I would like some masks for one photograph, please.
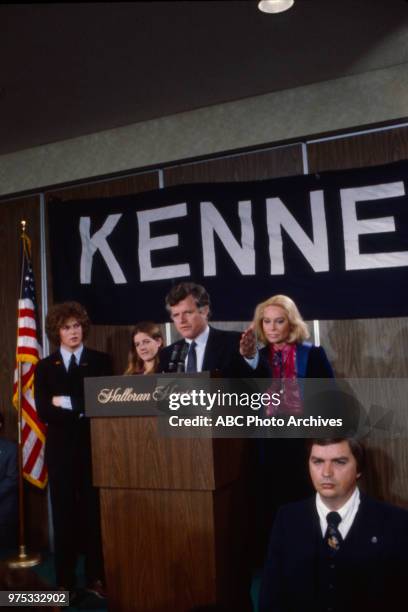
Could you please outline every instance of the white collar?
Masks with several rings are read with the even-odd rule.
[[[342,520],[346,518],[349,513],[351,513],[354,507],[359,504],[360,500],[360,492],[357,486],[350,497],[345,503],[342,507],[336,510],[340,515]],[[319,493],[316,493],[316,506],[319,514],[319,516],[321,512],[325,518],[329,512],[334,511],[328,507],[323,501]]]
[[[60,346],[60,352],[66,369],[68,369],[70,361],[72,354],[74,354],[77,363],[79,365],[82,354],[84,347],[83,343],[73,352],[69,351],[62,346]]]
[[[196,344],[197,345],[201,346],[205,346],[207,342],[210,330],[209,326],[207,325],[203,332],[200,333],[197,337],[193,338],[187,338],[185,339],[188,344],[189,344],[194,340]]]
[[[360,502],[360,493],[357,486],[350,497],[342,507],[337,510],[341,518],[339,529],[343,537],[345,537],[350,529],[356,515]],[[316,508],[319,516],[319,520],[323,536],[327,528],[327,514],[333,510],[328,508],[318,493],[316,493]]]

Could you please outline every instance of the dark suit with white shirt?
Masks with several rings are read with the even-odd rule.
[[[55,544],[55,558],[57,585],[72,589],[75,583],[75,569],[78,552],[85,552],[85,571],[88,584],[103,577],[103,567],[101,546],[99,504],[98,492],[92,485],[92,465],[89,421],[84,415],[84,378],[111,375],[112,370],[110,357],[106,354],[84,347],[78,365],[73,372],[67,371],[59,350],[38,363],[35,375],[35,397],[37,410],[41,420],[48,424],[45,452],[45,457],[49,475]],[[67,396],[71,398],[72,410],[54,406],[51,399],[55,396]]]
[[[279,511],[273,525],[268,555],[261,586],[259,612],[390,612],[401,608],[401,603],[405,598],[406,573],[408,568],[408,511],[373,499],[362,494],[360,504],[350,529],[335,556],[328,559],[327,546],[322,535],[315,498],[283,506]]]
[[[226,378],[245,377],[254,377],[255,374],[261,377],[266,374],[253,370],[239,353],[239,347],[241,335],[239,332],[222,330],[209,326],[209,333],[204,352],[204,356],[201,371],[209,371]],[[159,372],[168,372],[171,358],[176,346],[181,350],[186,341],[182,339],[165,348],[160,353],[160,359],[158,369]],[[263,369],[267,372],[268,368],[262,364]]]

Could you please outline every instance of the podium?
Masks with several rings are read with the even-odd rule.
[[[250,580],[247,538],[249,522],[246,490],[249,461],[247,440],[241,439],[181,438],[159,436],[157,416],[90,416],[94,483],[100,492],[103,549],[108,596],[109,612],[189,612],[199,608],[214,605],[223,610],[248,610]]]

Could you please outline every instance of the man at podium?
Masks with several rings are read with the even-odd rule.
[[[205,288],[198,284],[190,282],[182,282],[172,288],[166,297],[166,307],[177,330],[184,337],[161,351],[158,372],[183,372],[192,373],[204,371],[210,371],[226,378],[231,377],[254,377],[254,371],[247,362],[246,358],[251,358],[257,350],[250,334],[221,330],[209,326],[208,321],[210,313],[210,298]]]

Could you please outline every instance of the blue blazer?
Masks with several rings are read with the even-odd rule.
[[[408,566],[408,511],[373,499],[362,494],[359,508],[352,526],[336,556],[337,587],[333,612],[389,612],[401,609],[402,602],[406,599],[406,574]],[[317,569],[321,552],[322,535],[314,498],[283,506],[278,513],[272,529],[269,551],[261,585],[259,612],[321,612],[320,599],[317,584]]]
[[[297,344],[296,359],[296,370],[298,374],[298,378],[333,378],[334,374],[331,366],[324,349],[321,346],[317,347],[308,342],[305,342]],[[268,356],[269,346],[265,346],[260,351],[260,361],[269,366]]]

